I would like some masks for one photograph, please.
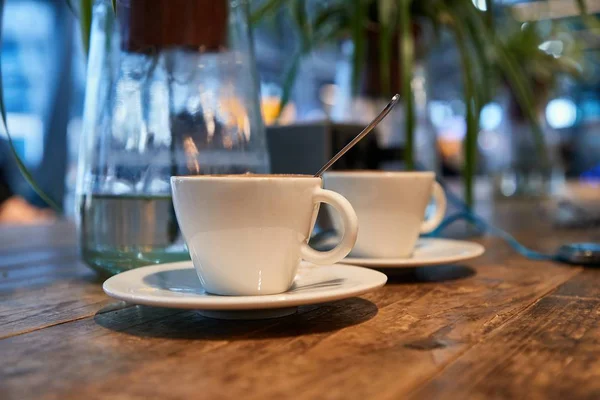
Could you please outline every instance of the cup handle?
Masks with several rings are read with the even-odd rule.
[[[432,195],[434,199],[436,206],[436,211],[434,215],[422,223],[420,233],[429,233],[439,226],[443,220],[446,212],[447,202],[446,197],[444,191],[442,187],[438,182],[434,182],[433,191]]]
[[[307,243],[303,243],[301,249],[301,254],[302,258],[312,263],[321,265],[332,264],[340,261],[348,255],[352,249],[356,241],[358,233],[358,219],[354,210],[348,200],[338,193],[320,188],[314,191],[313,201],[326,203],[330,205],[341,215],[344,228],[343,236],[340,242],[334,249],[327,251],[317,251],[310,247]]]

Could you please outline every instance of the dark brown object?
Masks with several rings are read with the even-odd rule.
[[[486,255],[465,265],[399,270],[391,274],[389,283],[383,289],[360,298],[301,308],[298,314],[281,319],[258,321],[223,321],[207,319],[195,312],[126,305],[106,297],[90,271],[76,259],[75,234],[68,223],[46,227],[24,228],[0,228],[0,393],[1,399],[144,399],[148,398],[341,399],[469,399],[597,399],[600,395],[600,271],[525,260],[496,239],[487,237],[477,239],[487,247]],[[549,252],[565,241],[600,240],[600,232],[579,230],[553,231],[551,221],[538,214],[540,202],[504,201],[487,209],[486,215],[515,234],[524,244]]]
[[[134,52],[149,52],[173,46],[182,47],[203,51],[218,51],[227,45],[228,0],[118,0],[117,5],[117,17],[121,26],[122,38],[122,48],[127,51]]]
[[[397,31],[392,33],[390,50],[390,62],[388,67],[390,79],[390,87],[386,88],[382,87],[380,59],[380,32],[376,23],[367,30],[366,52],[363,84],[361,88],[361,93],[372,98],[378,98],[392,95],[395,93],[402,93],[402,83],[400,79],[402,65],[399,51],[400,35]],[[411,28],[414,44],[414,56],[416,61],[423,57],[422,50],[425,46],[422,26],[416,23]]]

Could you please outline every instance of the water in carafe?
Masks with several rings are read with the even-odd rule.
[[[156,0],[156,7],[149,9],[139,0],[116,3],[126,9],[117,11],[117,20],[108,1],[100,0],[95,5],[90,51],[83,134],[81,145],[77,190],[80,239],[83,257],[89,266],[103,273],[112,274],[144,265],[190,259],[177,225],[170,194],[170,177],[174,175],[258,173],[269,173],[269,165],[264,128],[261,116],[247,20],[247,1],[191,0],[187,15],[180,15],[182,25],[198,27],[208,6],[215,16],[209,38],[201,28],[189,30],[169,30],[159,37],[140,28],[139,18],[148,17],[160,23],[160,9],[170,7],[168,0]],[[226,25],[217,23],[220,17],[226,18]],[[223,32],[214,36],[220,25]],[[145,17],[144,12],[158,14]]]

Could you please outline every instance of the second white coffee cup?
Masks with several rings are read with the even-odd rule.
[[[325,173],[323,179],[325,188],[341,194],[349,200],[356,212],[359,220],[360,228],[357,241],[351,253],[352,257],[375,258],[407,258],[411,256],[420,234],[432,232],[443,220],[446,209],[446,199],[443,189],[435,180],[435,174],[431,172],[395,172],[373,171],[334,171]],[[436,207],[434,215],[425,220],[425,210],[433,195]],[[333,213],[332,218],[335,227],[339,232],[343,222]]]

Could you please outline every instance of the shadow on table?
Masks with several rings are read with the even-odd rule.
[[[393,268],[377,269],[388,276],[388,284],[403,284],[426,283],[441,282],[465,279],[473,276],[477,273],[473,268],[463,265],[439,265],[435,266],[402,268]]]
[[[281,318],[257,320],[223,320],[206,318],[197,311],[159,308],[146,306],[131,306],[115,310],[115,304],[106,307],[96,313],[94,320],[97,324],[107,329],[139,337],[152,337],[189,340],[232,340],[288,337],[337,331],[343,328],[362,323],[376,316],[379,308],[373,303],[360,297],[347,299],[318,305],[301,306],[295,314]]]

